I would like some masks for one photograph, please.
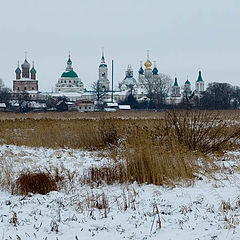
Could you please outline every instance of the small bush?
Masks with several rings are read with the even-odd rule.
[[[29,193],[47,194],[51,191],[56,191],[57,189],[57,183],[56,179],[52,177],[50,173],[39,172],[35,173],[28,172],[26,173],[21,173],[16,182],[15,191],[15,193],[25,195]]]

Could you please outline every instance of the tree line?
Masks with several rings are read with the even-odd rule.
[[[173,102],[171,103],[166,103],[166,100],[169,95],[169,91],[170,87],[166,84],[161,84],[155,88],[151,85],[148,92],[147,96],[150,101],[139,103],[134,95],[130,93],[122,104],[131,104],[132,108],[139,109],[166,109],[170,108],[197,109],[236,109],[240,108],[240,87],[234,86],[228,83],[224,83],[214,82],[209,84],[206,90],[200,94],[200,95],[193,91],[190,96],[183,94],[181,102],[177,104]]]

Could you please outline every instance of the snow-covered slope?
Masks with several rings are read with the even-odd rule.
[[[98,153],[91,153],[78,150],[34,148],[11,146],[2,145],[0,149],[0,157],[2,169],[11,168],[11,177],[13,181],[23,169],[41,169],[55,167],[67,169],[71,172],[77,172],[71,187],[65,188],[60,192],[51,192],[46,195],[31,195],[26,197],[13,195],[7,189],[0,192],[0,239],[57,239],[61,240],[92,239],[104,240],[111,239],[172,239],[176,240],[199,239],[240,239],[239,223],[240,219],[240,193],[239,188],[240,184],[238,170],[239,166],[238,159],[238,153],[231,153],[225,162],[218,163],[228,166],[225,171],[216,175],[217,179],[203,177],[203,180],[199,180],[192,186],[181,186],[170,188],[161,186],[132,184],[126,185],[115,184],[110,186],[91,187],[78,183],[79,177],[85,169],[92,165],[98,165],[110,160],[101,157]],[[4,174],[0,177],[3,182]]]

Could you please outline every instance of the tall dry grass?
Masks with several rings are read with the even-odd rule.
[[[115,153],[116,164],[109,166],[105,166],[101,168],[91,168],[84,178],[86,182],[93,182],[100,184],[103,182],[110,183],[117,182],[131,182],[136,181],[139,183],[150,183],[160,185],[164,184],[173,185],[180,181],[192,181],[196,178],[204,174],[209,174],[218,169],[212,158],[208,156],[208,153],[221,153],[227,150],[239,148],[240,126],[237,124],[229,126],[227,121],[222,120],[220,113],[204,111],[193,111],[189,112],[183,111],[172,111],[166,113],[164,120],[152,121],[148,121],[147,125],[135,121],[132,125],[129,124],[130,128],[126,127],[124,136],[118,147],[111,150]]]
[[[104,182],[110,184],[114,182],[131,182],[136,181],[140,183],[150,183],[160,185],[165,184],[169,184],[173,185],[180,181],[191,181],[202,174],[212,172],[217,168],[208,153],[222,152],[234,148],[239,148],[240,127],[238,121],[232,121],[230,125],[225,113],[222,116],[219,112],[202,111],[170,111],[163,114],[158,118],[118,118],[105,117],[101,115],[96,119],[62,119],[42,118],[8,119],[0,120],[0,139],[1,143],[39,147],[64,148],[77,148],[91,150],[103,150],[108,149],[109,154],[114,160],[112,165],[89,169],[82,178],[82,183],[91,183],[101,184]]]

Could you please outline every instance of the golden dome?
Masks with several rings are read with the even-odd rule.
[[[146,69],[147,70],[151,70],[152,63],[151,62],[148,58],[147,60],[144,65],[145,65]]]

